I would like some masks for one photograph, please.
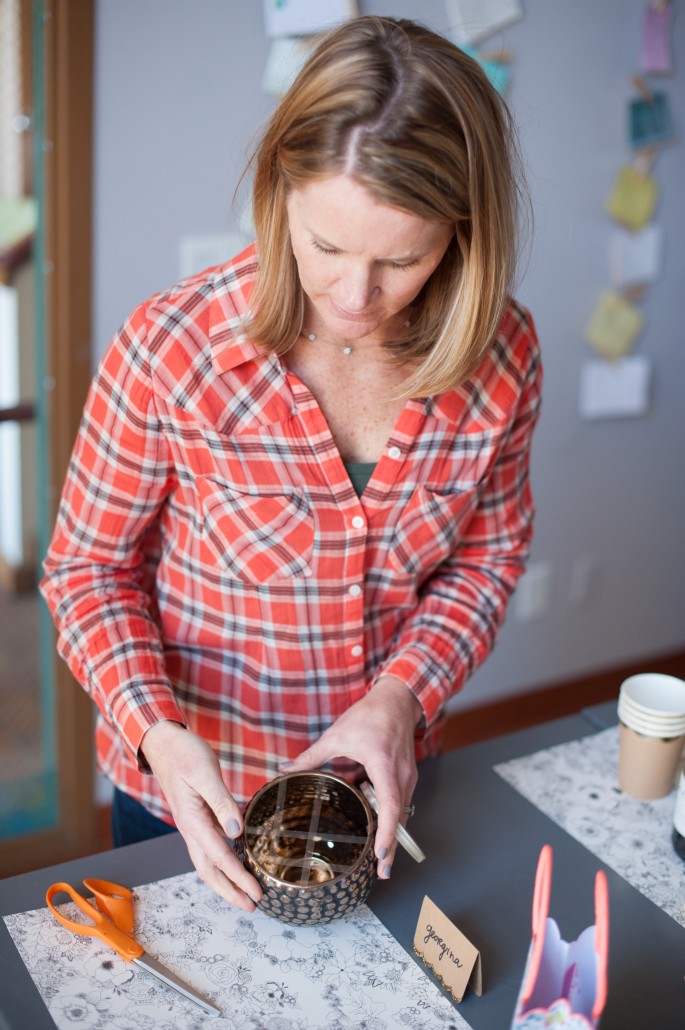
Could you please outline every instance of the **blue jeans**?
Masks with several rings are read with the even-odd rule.
[[[119,847],[143,841],[167,834],[176,832],[175,828],[152,814],[141,804],[115,787],[112,809],[111,824],[113,842],[115,847]]]

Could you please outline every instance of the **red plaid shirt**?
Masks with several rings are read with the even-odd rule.
[[[194,277],[138,307],[111,344],[93,381],[68,475],[41,586],[59,629],[59,651],[98,706],[97,748],[100,766],[119,787],[170,822],[169,809],[139,750],[144,731],[161,718],[180,721],[209,741],[219,758],[227,786],[241,803],[314,740],[382,674],[397,676],[415,693],[424,710],[426,727],[416,733],[419,758],[438,749],[444,703],[491,650],[510,594],[526,562],[533,511],[528,478],[531,435],[539,407],[540,368],[537,342],[529,314],[513,303],[477,372],[458,390],[406,404],[361,499],[355,493],[321,410],[308,388],[273,355],[265,355],[239,332],[258,265],[253,247],[229,264]]]

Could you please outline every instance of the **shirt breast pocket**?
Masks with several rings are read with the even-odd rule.
[[[391,566],[397,571],[422,581],[440,565],[455,549],[477,504],[479,490],[475,487],[458,492],[445,494],[422,487],[415,490],[399,518],[390,548],[389,559]]]
[[[312,517],[305,496],[295,491],[283,494],[261,494],[244,492],[210,478],[200,477],[196,481],[202,504],[204,536],[207,544],[224,567],[234,578],[251,583],[263,583],[273,580],[310,576],[314,534]]]

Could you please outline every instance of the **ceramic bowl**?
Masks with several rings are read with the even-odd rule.
[[[295,925],[308,925],[328,922],[351,912],[365,901],[375,881],[375,860],[374,853],[375,817],[367,800],[359,790],[334,775],[320,772],[290,773],[269,782],[256,793],[246,807],[244,833],[236,842],[236,854],[263,887],[263,897],[258,907],[281,921]]]

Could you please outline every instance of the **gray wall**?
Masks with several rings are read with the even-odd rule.
[[[509,99],[517,119],[535,207],[534,241],[517,296],[534,311],[547,371],[544,408],[534,450],[533,475],[538,513],[533,559],[552,566],[549,609],[534,621],[520,622],[514,605],[495,652],[453,704],[459,708],[614,665],[682,649],[685,645],[685,548],[685,478],[683,468],[685,353],[680,305],[685,264],[685,150],[682,141],[684,107],[685,15],[677,9],[674,25],[675,74],[666,81],[679,139],[659,155],[653,171],[662,191],[656,218],[666,230],[665,269],[642,306],[647,328],[636,350],[653,360],[652,404],[647,416],[589,423],[578,417],[578,382],[581,365],[592,353],[583,341],[583,329],[601,289],[608,286],[607,247],[611,221],[602,211],[616,172],[631,156],[625,141],[625,101],[633,92],[628,78],[636,69],[639,28],[645,0],[525,0],[526,18],[487,42],[488,49],[506,45],[516,55]],[[134,303],[179,278],[179,241],[185,237],[237,231],[232,196],[252,133],[274,104],[259,88],[268,46],[263,30],[261,3],[232,0],[101,0],[97,3],[94,352],[96,358]],[[415,17],[441,32],[449,27],[443,1],[360,3],[361,12]],[[580,607],[568,601],[574,569],[588,555],[595,565],[586,600]]]

